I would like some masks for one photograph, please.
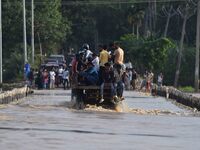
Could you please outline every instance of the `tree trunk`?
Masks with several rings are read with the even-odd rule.
[[[145,23],[144,26],[144,36],[147,37],[148,31],[149,30],[148,23],[148,19],[149,17],[148,6],[145,11],[144,22]]]
[[[167,15],[167,20],[164,33],[164,37],[167,37],[168,29],[171,16],[171,12],[173,8],[171,5],[169,12],[168,17]]]
[[[149,21],[149,29],[152,37],[153,28],[152,30],[153,27],[152,26],[152,7],[151,0],[149,0],[149,7],[148,5],[149,13],[148,11],[149,15],[149,19],[148,17]]]
[[[199,90],[199,56],[200,40],[200,1],[198,1],[197,12],[197,27],[196,31],[197,29],[196,36],[196,52],[195,67],[195,91],[198,92]]]
[[[137,39],[139,39],[139,24],[137,24]]]
[[[133,23],[132,28],[132,34],[135,35],[135,27]]]
[[[179,51],[177,65],[175,76],[174,86],[177,87],[178,85],[178,83],[180,72],[181,63],[182,59],[183,45],[185,34],[185,29],[187,21],[188,14],[188,10],[186,7],[186,12],[185,13],[183,22],[182,31],[180,43]]]
[[[156,29],[157,15],[156,17],[157,11],[157,1],[156,0],[152,0],[152,13],[153,11],[152,19],[153,25],[152,23],[154,33],[156,33]]]

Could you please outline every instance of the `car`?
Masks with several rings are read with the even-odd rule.
[[[45,64],[50,63],[57,63],[58,65],[58,60],[49,58],[47,58],[44,62]]]
[[[50,63],[46,63],[44,67],[46,69],[49,71],[50,71],[54,68],[55,69],[59,67],[59,65],[58,64],[53,62],[48,62]]]
[[[63,64],[65,62],[65,58],[64,55],[50,55],[48,58],[48,59],[55,60],[59,63],[57,64]]]

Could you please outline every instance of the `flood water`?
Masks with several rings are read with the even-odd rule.
[[[120,149],[130,150],[134,149],[149,150],[200,150],[200,120],[199,113],[187,108],[177,105],[171,101],[158,97],[152,97],[136,92],[125,92],[126,104],[130,107],[129,111],[123,113],[92,107],[85,110],[76,110],[69,108],[70,95],[70,91],[56,90],[51,91],[35,91],[35,94],[18,102],[7,105],[0,105],[0,150],[44,150],[65,149],[74,150],[79,149],[83,150],[110,149]]]

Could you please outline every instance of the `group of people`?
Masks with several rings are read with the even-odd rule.
[[[67,66],[60,66],[59,68],[55,67],[52,67],[52,68],[48,70],[47,68],[40,68],[36,75],[35,82],[39,90],[40,89],[54,89],[56,85],[58,88],[61,83],[65,89],[70,87],[69,78],[69,71]]]
[[[145,92],[151,93],[152,88],[153,84],[154,77],[154,73],[150,70],[151,71],[145,71],[144,75],[143,76],[143,80],[141,84],[140,89],[141,91],[144,87],[145,88]],[[157,83],[158,87],[162,86],[163,82],[163,74],[161,73],[160,72],[157,78]]]
[[[113,100],[117,98],[119,98],[123,99],[124,81],[124,79],[126,71],[124,63],[124,53],[123,49],[121,49],[118,43],[113,43],[109,45],[108,49],[107,45],[99,45],[98,47],[99,51],[99,55],[98,55],[94,52],[91,51],[89,46],[88,44],[84,44],[82,48],[76,55],[71,64],[72,64],[72,73],[73,81],[75,81],[74,84],[87,85],[85,86],[93,85],[97,85],[101,87],[100,93],[101,97],[100,103],[104,101],[104,99],[103,95],[105,85],[109,85],[111,88],[111,94],[113,98]]]

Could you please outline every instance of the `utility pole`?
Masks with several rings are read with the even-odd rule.
[[[0,1],[0,85],[3,81],[2,76],[2,69],[3,71],[2,66],[2,9],[1,0]]]
[[[197,8],[197,24],[196,39],[196,57],[195,61],[196,59],[195,64],[195,91],[198,92],[199,90],[199,57],[200,41],[200,1],[198,1]]]
[[[32,41],[31,39],[32,43],[32,64],[34,64],[35,51],[34,40],[34,0],[32,0]]]
[[[24,27],[24,64],[25,64],[27,60],[28,62],[27,55],[27,43],[26,30],[26,11],[25,4],[25,0],[23,0],[23,13]]]

